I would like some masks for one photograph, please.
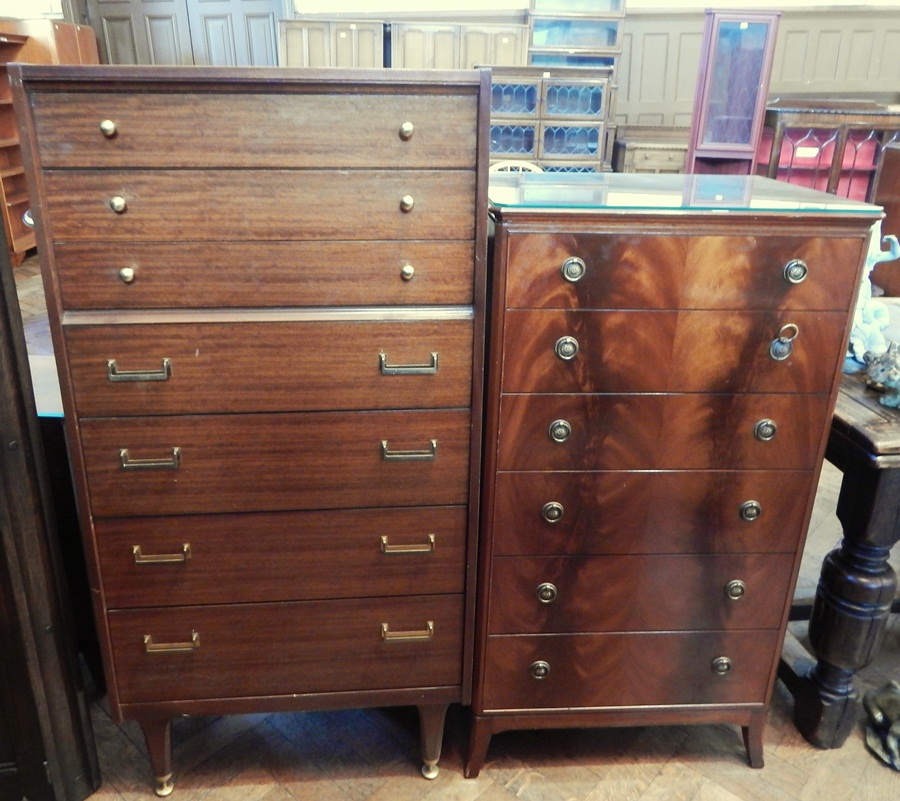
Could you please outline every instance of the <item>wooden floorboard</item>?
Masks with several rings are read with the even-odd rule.
[[[862,718],[842,749],[823,751],[811,747],[792,724],[792,699],[779,681],[769,712],[764,741],[765,768],[756,771],[748,767],[739,729],[731,726],[651,727],[507,732],[493,738],[484,770],[476,780],[463,779],[462,766],[467,740],[468,710],[455,705],[449,712],[440,775],[429,783],[419,773],[418,721],[415,709],[388,709],[176,719],[172,727],[176,801],[512,801],[833,801],[883,801],[900,797],[900,776],[866,751]],[[153,798],[150,770],[140,729],[131,721],[117,726],[111,719],[105,697],[93,695],[91,709],[103,780],[95,801],[125,801]],[[798,597],[814,594],[822,558],[840,542],[841,532],[834,513],[841,473],[827,464],[822,476],[798,584]],[[50,354],[52,350],[37,259],[32,256],[15,270],[27,342],[31,353]],[[859,674],[860,691],[900,679],[900,616],[892,615],[880,656]],[[791,623],[792,630],[802,641],[806,623]]]

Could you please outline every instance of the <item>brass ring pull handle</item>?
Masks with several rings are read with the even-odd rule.
[[[112,382],[131,382],[164,381],[169,379],[172,374],[172,367],[170,358],[163,358],[161,361],[161,368],[158,370],[120,370],[117,365],[117,360],[113,359],[107,361],[107,368],[108,380]]]
[[[558,443],[564,443],[572,433],[572,429],[571,425],[568,421],[560,419],[552,422],[548,428],[548,433],[551,439]]]
[[[405,121],[400,125],[398,133],[401,140],[406,141],[410,140],[412,138],[414,131],[414,124],[410,121]]]
[[[427,543],[400,545],[390,545],[388,535],[381,536],[381,549],[384,554],[405,554],[428,553],[434,553],[436,548],[436,539],[434,534],[427,534]]]
[[[803,260],[797,259],[792,259],[785,264],[783,271],[783,276],[785,281],[791,284],[800,284],[808,277],[808,266]]]
[[[433,621],[427,621],[424,629],[419,631],[390,631],[388,623],[381,623],[382,638],[384,642],[400,642],[423,641],[429,641],[433,639],[434,629],[434,625]]]
[[[529,665],[529,670],[532,677],[537,680],[543,680],[549,675],[550,669],[549,663],[543,660],[538,660]]]
[[[718,675],[723,676],[729,672],[732,668],[732,661],[727,657],[721,656],[712,660],[711,665],[711,670]]]
[[[439,356],[438,352],[430,352],[430,362],[425,364],[393,365],[388,364],[386,354],[382,352],[379,355],[379,361],[380,371],[382,375],[433,375],[437,373]]]
[[[539,601],[544,604],[550,604],[557,600],[558,594],[557,586],[549,582],[545,582],[538,585],[536,589],[536,596]]]
[[[117,134],[117,125],[113,120],[105,119],[99,123],[99,128],[104,137],[111,138]]]
[[[579,350],[579,344],[576,338],[569,336],[563,336],[557,340],[554,347],[554,351],[559,358],[564,361],[569,361],[575,358]]]
[[[192,630],[190,642],[154,643],[152,639],[152,635],[144,635],[143,641],[146,653],[165,653],[190,652],[199,649],[200,645],[199,633]]]
[[[755,424],[754,429],[754,435],[756,439],[763,442],[767,442],[773,440],[777,432],[777,425],[772,419],[762,419]]]
[[[563,505],[554,501],[552,502],[547,502],[542,506],[541,513],[542,518],[548,523],[555,523],[562,519],[564,515],[564,509]]]
[[[730,580],[725,587],[725,594],[730,600],[737,601],[744,597],[746,593],[746,586],[744,582],[740,580]]]
[[[581,280],[584,276],[586,272],[586,265],[584,261],[577,257],[571,257],[563,261],[560,269],[563,279],[571,283],[575,283]]]
[[[138,470],[151,469],[176,469],[180,466],[181,456],[181,449],[178,447],[173,447],[171,457],[140,459],[136,459],[131,457],[128,449],[120,449],[119,454],[122,469]]]
[[[415,203],[413,196],[409,195],[404,195],[400,201],[400,208],[404,213],[408,213],[412,211],[414,207]]]
[[[390,450],[388,441],[381,440],[381,453],[383,461],[431,461],[436,460],[437,440],[431,439],[429,449],[425,450]]]
[[[127,203],[124,197],[119,196],[115,196],[109,199],[109,206],[115,213],[120,214],[124,213],[127,209]]]
[[[184,543],[181,552],[177,553],[163,554],[143,554],[140,544],[132,547],[134,563],[138,565],[157,564],[184,563],[191,557],[191,547],[189,543]]]
[[[757,520],[760,516],[762,511],[760,502],[753,500],[748,500],[741,505],[740,510],[740,515],[743,520],[750,522]]]
[[[799,334],[799,327],[793,323],[789,323],[782,326],[778,333],[777,338],[772,341],[769,350],[770,357],[774,360],[779,361],[784,361],[792,354],[793,342]]]

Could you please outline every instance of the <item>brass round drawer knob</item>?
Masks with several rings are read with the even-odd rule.
[[[401,267],[400,275],[401,273],[401,278],[405,281],[411,281],[415,274],[415,268],[410,264],[406,264]]]
[[[119,270],[118,274],[121,281],[127,284],[129,284],[133,282],[135,278],[135,270],[131,267],[124,267]]]
[[[556,355],[562,360],[569,361],[575,358],[579,350],[579,343],[573,336],[562,336],[556,342],[554,348]]]
[[[808,267],[806,263],[799,259],[792,259],[785,264],[783,271],[783,276],[785,281],[791,284],[800,284],[808,277]]]
[[[545,582],[538,585],[536,589],[536,595],[539,601],[544,604],[549,604],[554,602],[558,596],[558,591],[555,585],[549,582]]]
[[[117,126],[115,122],[109,119],[104,119],[99,124],[99,128],[102,134],[107,138],[113,138],[117,133]]]
[[[564,515],[564,509],[563,505],[557,502],[548,502],[543,505],[541,512],[541,515],[544,520],[549,523],[555,523],[562,519]]]
[[[750,500],[743,503],[740,508],[740,515],[743,520],[750,522],[757,520],[760,516],[762,511],[760,502],[754,500]]]
[[[537,680],[544,680],[549,674],[550,670],[550,666],[548,662],[539,659],[531,664],[529,669],[532,677]]]
[[[412,211],[414,207],[415,202],[413,196],[409,195],[404,195],[400,201],[400,207],[403,212],[407,213]]]
[[[109,205],[112,210],[118,214],[124,213],[127,209],[127,202],[122,196],[115,196],[109,199]]]
[[[552,422],[548,429],[549,436],[557,443],[564,443],[572,433],[572,429],[571,425],[568,421],[560,419]]]
[[[727,583],[725,587],[726,596],[730,599],[736,601],[741,599],[746,593],[746,587],[743,581],[739,580],[732,580]]]
[[[402,140],[407,141],[411,139],[413,135],[414,131],[414,124],[410,121],[404,121],[400,126],[399,131],[399,135]]]
[[[711,667],[714,673],[721,676],[727,674],[732,668],[732,661],[727,657],[721,656],[712,660]]]
[[[584,261],[577,257],[570,257],[563,262],[561,268],[562,277],[567,281],[572,283],[576,283],[584,277],[586,270],[586,265]]]
[[[758,441],[767,442],[773,440],[777,431],[776,423],[770,419],[764,419],[756,422],[754,429],[754,435]]]

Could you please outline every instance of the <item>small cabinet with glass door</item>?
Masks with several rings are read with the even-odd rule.
[[[613,66],[621,51],[622,29],[625,13],[625,0],[531,0],[530,12],[531,44],[529,52],[529,63],[536,66],[570,67],[575,66],[586,67]]]

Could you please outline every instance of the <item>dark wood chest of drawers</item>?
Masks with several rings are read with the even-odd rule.
[[[31,174],[51,323],[61,377],[69,441],[113,712],[143,724],[160,795],[172,790],[168,723],[173,715],[407,704],[420,707],[425,775],[436,774],[446,706],[470,698],[484,315],[488,73],[440,73],[100,68],[92,70],[21,67],[13,78]]]
[[[544,176],[498,176],[489,189],[496,221],[479,597],[474,713],[467,776],[479,774],[493,733],[519,728],[728,722],[742,726],[751,764],[761,767],[763,727],[822,459],[869,227],[879,214],[872,206],[835,201],[762,179],[703,176]]]

